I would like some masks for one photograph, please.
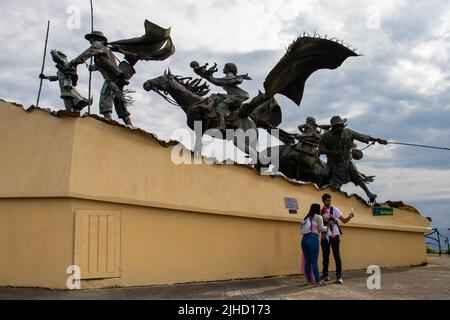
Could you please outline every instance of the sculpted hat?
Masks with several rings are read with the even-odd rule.
[[[330,121],[330,122],[332,126],[339,125],[346,125],[347,121],[347,119],[343,119],[339,116],[334,116]]]
[[[95,40],[99,40],[107,42],[108,41],[103,32],[97,31],[93,31],[92,33],[85,35],[85,39],[89,41],[89,40],[93,39]]]

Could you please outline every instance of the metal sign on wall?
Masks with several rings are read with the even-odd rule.
[[[285,205],[288,210],[289,210],[289,214],[297,214],[297,211],[299,208],[298,200],[295,198],[291,198],[287,197],[283,200],[285,200]]]
[[[373,214],[373,216],[393,216],[394,214],[394,208],[389,208],[380,207],[376,208],[372,208]]]

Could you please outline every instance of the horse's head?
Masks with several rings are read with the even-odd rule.
[[[171,74],[170,68],[163,75],[149,80],[145,82],[143,86],[146,91],[164,92],[165,94],[170,93],[171,89],[173,90],[180,89],[202,97],[209,93],[209,87],[206,83],[202,83],[201,79],[193,79],[190,77],[183,77]]]
[[[146,91],[164,92],[166,95],[168,91],[169,91],[171,82],[174,80],[174,76],[171,74],[170,69],[164,73],[164,75],[151,79],[145,82],[143,86]]]

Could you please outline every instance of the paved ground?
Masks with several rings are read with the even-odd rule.
[[[221,282],[211,283],[145,287],[92,290],[64,291],[39,289],[0,288],[0,299],[58,299],[97,299],[133,300],[182,299],[204,300],[211,299],[253,299],[257,300],[272,299],[276,300],[283,299],[289,300],[308,299],[363,299],[367,300],[390,299],[429,299],[450,300],[450,256],[429,256],[429,265],[422,267],[390,269],[381,271],[381,290],[368,290],[366,283],[369,275],[362,271],[345,272],[344,277],[345,285],[330,284],[324,287],[312,287],[307,285],[303,277],[285,277]]]

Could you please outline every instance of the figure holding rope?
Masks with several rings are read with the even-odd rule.
[[[368,188],[364,180],[364,176],[359,173],[352,160],[352,150],[354,146],[353,141],[356,140],[367,143],[374,141],[384,145],[389,143],[385,140],[371,137],[347,128],[346,125],[347,120],[335,115],[331,120],[331,130],[323,134],[320,140],[319,152],[327,155],[327,165],[330,170],[330,187],[335,190],[340,190],[341,186],[349,182],[353,182],[356,186],[360,186],[364,190],[368,197],[370,203],[374,203],[378,195],[371,192]]]

